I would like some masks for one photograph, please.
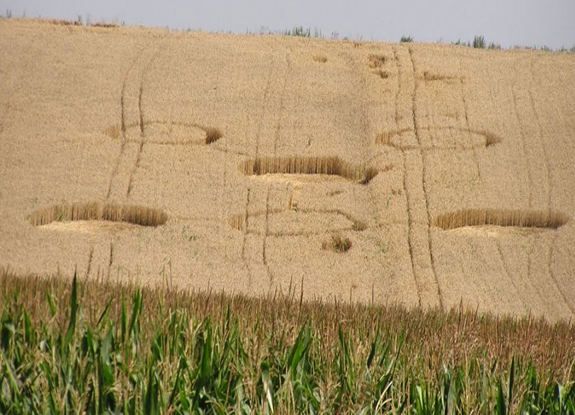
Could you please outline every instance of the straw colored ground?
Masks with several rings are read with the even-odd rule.
[[[256,295],[303,288],[304,297],[449,308],[459,304],[500,314],[544,316],[552,320],[575,316],[575,122],[575,56],[527,51],[486,51],[452,46],[333,41],[274,36],[240,36],[169,32],[158,29],[82,27],[31,21],[0,20],[0,266],[20,273],[77,272],[89,279],[135,281],[145,285],[170,284],[183,288],[209,289]]]

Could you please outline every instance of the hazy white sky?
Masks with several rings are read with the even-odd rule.
[[[319,30],[328,38],[335,31],[342,37],[371,40],[396,41],[403,35],[412,36],[416,41],[433,42],[442,41],[473,40],[474,35],[483,35],[486,41],[498,43],[505,47],[516,45],[528,46],[571,47],[575,45],[575,0],[437,0],[433,1],[413,0],[242,0],[172,0],[156,1],[118,0],[0,0],[0,13],[4,16],[9,9],[14,16],[42,17],[76,19],[79,15],[92,21],[123,22],[130,25],[163,26],[180,29],[199,29],[207,31],[258,32],[263,28],[273,31],[281,31],[298,26]]]

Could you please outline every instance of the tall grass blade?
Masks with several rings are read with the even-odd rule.
[[[274,412],[274,405],[272,392],[274,388],[270,378],[269,371],[269,363],[267,360],[262,362],[261,367],[261,378],[264,391],[266,405],[272,415]]]
[[[311,341],[311,336],[309,323],[306,323],[300,330],[298,335],[288,357],[288,366],[292,377],[295,377],[298,366],[304,357],[309,348]]]
[[[504,394],[501,380],[499,380],[498,383],[497,391],[496,410],[496,414],[499,415],[506,415],[507,411],[506,402]]]
[[[144,399],[144,413],[148,415],[157,415],[160,413],[159,410],[158,399],[159,401],[158,391],[156,381],[154,374],[153,366],[151,363],[148,370],[148,381]]]
[[[508,402],[507,407],[510,414],[512,410],[513,394],[514,379],[515,373],[515,357],[512,357],[512,361],[511,364],[509,377],[508,394]]]
[[[68,329],[66,335],[66,344],[70,344],[74,335],[76,324],[78,308],[78,303],[77,280],[77,274],[75,270],[72,285],[72,290],[70,298],[70,311],[69,324]]]

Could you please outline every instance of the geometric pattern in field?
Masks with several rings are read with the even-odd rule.
[[[448,46],[314,40],[272,36],[239,36],[173,33],[151,29],[60,27],[38,22],[0,21],[0,209],[0,265],[21,272],[46,273],[76,269],[87,278],[137,281],[146,284],[170,284],[183,288],[225,290],[255,295],[282,290],[303,291],[305,297],[449,308],[461,303],[485,312],[543,315],[551,319],[574,317],[575,311],[575,209],[575,123],[574,56],[561,54],[487,51]],[[337,240],[350,241],[350,249],[327,249]]]

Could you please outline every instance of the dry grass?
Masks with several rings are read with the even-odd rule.
[[[332,234],[329,240],[322,242],[322,249],[332,251],[338,253],[343,253],[348,251],[352,248],[352,243],[350,239],[339,234]]]
[[[206,145],[208,145],[217,141],[223,136],[223,134],[218,128],[212,127],[205,127],[207,128],[202,128],[204,129],[206,133],[206,137],[205,141]]]
[[[456,78],[451,76],[444,75],[428,72],[430,71],[424,71],[423,78],[426,81],[452,81],[456,80]]]
[[[120,138],[122,133],[121,126],[119,125],[113,125],[109,127],[108,127],[104,130],[104,134],[105,134],[111,138],[116,140]]]
[[[374,54],[370,54],[368,57],[368,61],[370,68],[374,69],[379,68],[381,68],[385,64],[387,59],[384,55]]]
[[[481,226],[490,225],[508,227],[533,228],[556,229],[566,224],[568,220],[567,216],[561,213],[518,210],[488,209],[466,209],[438,216],[433,222],[433,226],[439,227],[446,230],[472,226]]]
[[[363,345],[355,350],[357,359],[368,357],[369,345],[378,332],[382,339],[392,339],[401,333],[405,334],[405,343],[401,353],[412,369],[420,367],[432,375],[443,364],[465,365],[473,357],[491,360],[499,371],[508,368],[512,357],[530,359],[543,370],[568,374],[575,359],[575,325],[566,322],[550,323],[543,319],[526,316],[521,318],[497,317],[491,314],[478,314],[475,309],[467,309],[460,305],[447,311],[408,309],[394,304],[373,306],[341,302],[301,301],[301,292],[295,290],[259,298],[206,291],[191,291],[172,288],[168,276],[160,275],[158,279],[166,283],[162,286],[141,288],[137,285],[118,284],[110,281],[85,281],[80,286],[79,294],[87,321],[96,323],[106,308],[113,319],[119,320],[122,307],[122,298],[126,299],[126,308],[130,309],[130,299],[136,290],[143,290],[144,304],[141,329],[146,338],[154,336],[158,327],[151,323],[161,310],[184,310],[199,320],[210,318],[216,321],[225,319],[226,315],[239,316],[238,325],[246,331],[246,336],[255,347],[261,346],[255,339],[262,340],[272,333],[285,333],[287,341],[293,341],[297,335],[296,328],[307,321],[313,321],[323,353],[331,358],[339,341],[338,327],[349,330],[350,337]],[[0,307],[8,304],[14,293],[18,293],[18,301],[22,308],[27,310],[33,322],[51,315],[50,303],[38,299],[50,297],[58,307],[58,314],[49,322],[65,327],[69,317],[67,306],[71,286],[69,276],[55,275],[48,276],[18,275],[0,267]]]
[[[247,175],[286,174],[327,175],[336,175],[353,181],[357,181],[363,184],[368,184],[379,172],[376,168],[360,166],[342,160],[338,157],[303,157],[295,156],[293,157],[265,157],[249,160],[243,163],[241,167],[242,172]]]
[[[391,138],[396,134],[393,132],[382,132],[377,135],[375,142],[376,144],[390,146],[391,144]]]
[[[327,58],[325,55],[314,55],[313,58],[314,61],[320,63],[326,63],[328,59]]]
[[[335,190],[333,191],[328,192],[328,196],[336,196],[341,194],[345,192],[342,190]]]
[[[39,209],[33,212],[30,218],[30,223],[34,226],[42,226],[57,221],[61,222],[94,220],[101,221],[124,222],[144,226],[158,226],[163,224],[167,221],[167,217],[166,213],[159,209],[145,207],[143,206],[131,206],[108,204],[101,202],[94,202],[92,203],[77,203],[61,205],[56,205]]]
[[[114,23],[96,22],[97,23],[93,23],[90,25],[94,27],[107,28],[115,28],[119,27],[119,25]]]
[[[246,219],[246,215],[244,214],[233,215],[229,220],[229,224],[232,229],[239,230],[243,230],[245,227]]]
[[[366,228],[367,230],[367,225],[365,222],[357,220],[354,220],[352,225],[352,229],[355,231],[364,231]]]
[[[78,20],[74,21],[73,20],[57,19],[48,19],[50,20],[46,20],[46,22],[53,25],[68,26],[82,26],[82,22]]]
[[[498,144],[502,142],[502,139],[498,136],[493,133],[486,131],[478,131],[477,133],[481,134],[485,137],[486,141],[485,146],[489,147],[493,145]]]
[[[378,76],[382,79],[388,79],[391,75],[389,72],[381,69],[379,69],[373,72],[373,73]]]
[[[388,131],[379,133],[376,138],[375,143],[379,145],[382,145],[393,146],[393,144],[390,140],[395,136],[399,136],[407,132],[412,131],[411,129],[407,128],[404,129],[396,131]]]

